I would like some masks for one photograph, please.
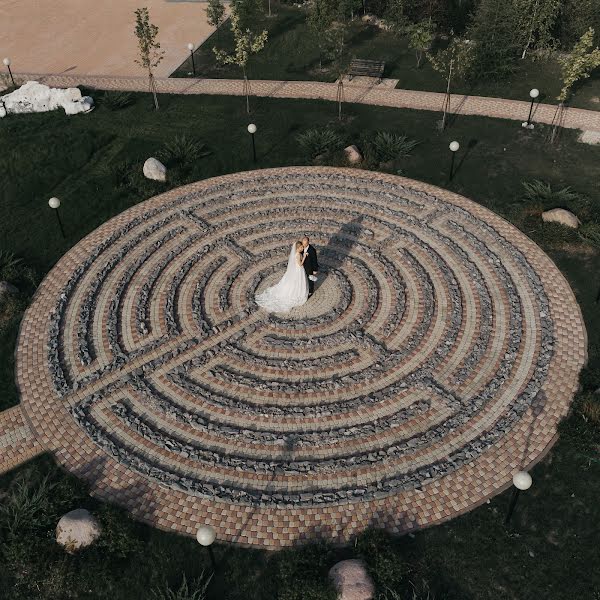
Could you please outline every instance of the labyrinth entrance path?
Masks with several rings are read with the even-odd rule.
[[[0,416],[4,469],[46,449],[63,467],[90,482],[93,495],[125,505],[135,517],[165,529],[193,535],[200,524],[214,525],[219,540],[274,548],[320,537],[343,543],[370,525],[399,533],[440,522],[472,508],[510,485],[512,474],[537,462],[555,441],[557,424],[568,410],[586,354],[586,335],[579,307],[565,279],[543,251],[510,224],[473,202],[449,192],[408,179],[358,170],[298,167],[241,173],[199,182],[145,201],[106,223],[70,250],[44,280],[23,320],[17,351],[17,378],[23,403]],[[291,242],[308,233],[319,253],[321,270],[316,292],[307,304],[286,315],[267,314],[256,306],[253,295],[283,274]]]

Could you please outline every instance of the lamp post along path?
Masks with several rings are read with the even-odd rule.
[[[449,148],[451,152],[451,163],[450,168],[449,181],[452,181],[454,174],[455,158],[456,152],[460,149],[460,145],[458,141],[453,141],[449,144]]]
[[[257,159],[256,155],[255,134],[257,130],[257,126],[254,124],[249,124],[247,128],[248,132],[251,134],[252,144],[253,156],[253,160],[255,163]]]
[[[190,52],[192,68],[192,72],[195,77],[196,74],[195,62],[194,53],[194,46],[192,43],[188,43],[187,47]]]
[[[63,238],[66,238],[62,222],[59,214],[60,200],[55,197],[51,197],[48,202],[49,207],[53,210],[56,216],[61,233]]]
[[[527,121],[522,123],[522,128],[533,129],[534,125],[531,121],[535,101],[539,95],[539,90],[535,88],[530,90],[529,95],[531,99],[530,107],[528,116]]]
[[[7,57],[3,59],[3,64],[7,67],[8,71],[13,87],[16,87],[16,85],[12,72],[10,65],[11,65],[11,59]]]
[[[199,544],[207,548],[209,555],[213,571],[216,571],[217,566],[212,547],[212,545],[216,538],[216,532],[211,526],[207,525],[203,525],[198,528],[196,537]]]
[[[532,479],[528,472],[520,471],[513,475],[513,484],[514,488],[510,499],[509,506],[505,520],[505,525],[508,525],[515,509],[520,492],[529,489],[532,484]]]

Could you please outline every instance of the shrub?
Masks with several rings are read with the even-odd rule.
[[[590,422],[596,425],[600,425],[600,401],[597,397],[589,396],[585,399],[584,399],[581,405],[581,411],[585,418]]]
[[[308,158],[313,159],[320,155],[331,153],[341,149],[343,142],[341,138],[336,132],[329,128],[323,129],[314,128],[298,135],[296,139],[302,150]]]
[[[410,139],[406,136],[391,132],[380,131],[376,132],[369,144],[371,152],[372,158],[379,162],[388,162],[405,156],[409,156],[414,148],[418,145],[418,141]]]
[[[6,250],[0,249],[0,280],[6,280],[13,281],[19,277],[20,270],[23,266],[23,261],[21,258],[17,258],[13,253]]]
[[[56,484],[49,482],[47,475],[35,486],[29,484],[24,481],[19,481],[12,487],[0,506],[0,530],[5,532],[9,537],[16,537],[21,531],[47,527],[55,516],[51,506],[50,493]]]
[[[166,143],[158,154],[158,158],[164,162],[168,167],[179,166],[190,166],[195,161],[210,154],[203,142],[191,138],[185,135],[177,135],[170,141]]]
[[[181,586],[176,590],[172,590],[167,583],[164,589],[152,590],[152,596],[158,600],[204,600],[206,597],[206,591],[212,578],[212,574],[206,578],[203,571],[199,578],[194,581],[191,589],[188,585],[185,574],[183,576]]]
[[[586,223],[580,227],[579,232],[579,236],[585,241],[596,246],[600,246],[600,223],[590,222],[592,223]]]
[[[107,91],[102,95],[101,103],[107,106],[110,110],[114,111],[119,110],[131,105],[135,102],[135,97],[132,92],[118,91]]]
[[[524,190],[522,200],[541,204],[546,207],[552,205],[556,206],[561,205],[567,205],[572,202],[577,201],[580,197],[577,193],[573,192],[569,186],[558,190],[553,190],[550,184],[537,179],[529,182],[522,182]]]

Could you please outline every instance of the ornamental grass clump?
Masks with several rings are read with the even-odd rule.
[[[521,182],[524,189],[521,200],[536,204],[540,204],[545,207],[556,206],[564,206],[579,200],[580,196],[568,186],[560,189],[553,189],[549,183],[536,179],[529,182]]]
[[[378,162],[387,162],[395,160],[402,157],[410,156],[413,150],[419,143],[417,140],[410,139],[406,136],[391,132],[380,131],[375,133],[369,144],[371,156]]]
[[[343,144],[343,140],[336,132],[329,128],[323,129],[313,128],[297,136],[297,141],[305,155],[310,159],[314,159],[319,156],[332,153],[341,149]]]
[[[106,91],[101,98],[101,104],[106,106],[110,111],[116,111],[127,107],[133,104],[135,101],[134,93],[122,91]]]
[[[173,139],[165,143],[162,149],[158,154],[158,158],[170,167],[177,166],[189,166],[199,159],[211,154],[207,149],[206,144],[200,141],[189,137],[184,134],[175,136]]]

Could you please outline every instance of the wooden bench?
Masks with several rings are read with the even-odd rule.
[[[378,78],[378,83],[381,83],[385,66],[385,61],[379,61],[359,59],[352,59],[349,67],[348,74],[349,81],[351,81],[354,76],[365,76]]]

